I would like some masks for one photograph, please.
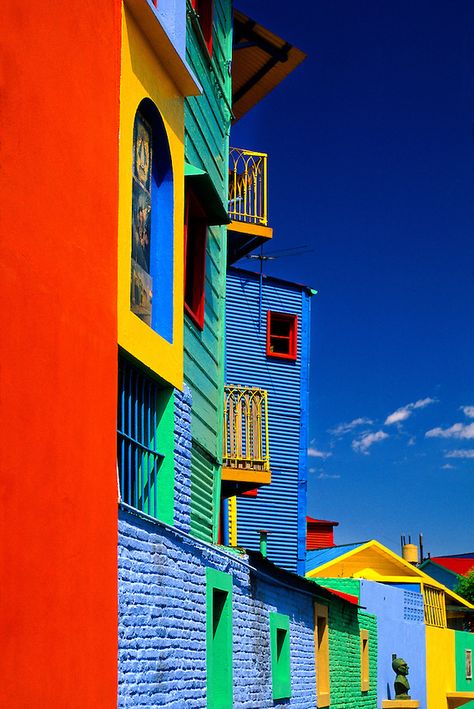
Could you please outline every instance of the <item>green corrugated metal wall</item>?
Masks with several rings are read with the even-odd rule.
[[[217,515],[219,486],[218,479],[222,447],[221,437],[224,375],[224,334],[226,259],[226,227],[209,227],[208,234],[206,269],[204,330],[200,330],[185,316],[184,355],[185,380],[193,393],[192,424],[193,446],[191,514],[194,533],[203,539],[215,538],[216,530],[203,528],[200,521],[203,514],[208,525]],[[185,103],[185,161],[207,171],[224,203],[227,204],[228,179],[228,158],[230,123],[231,82],[228,69],[232,54],[232,4],[230,0],[214,0],[213,53],[212,60],[202,47],[188,12],[187,31],[187,61],[203,88],[202,96],[188,98]],[[211,459],[205,464],[197,446]],[[192,7],[188,1],[188,11]]]

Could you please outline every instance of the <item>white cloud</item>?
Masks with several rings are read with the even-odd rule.
[[[329,429],[329,433],[336,436],[341,436],[352,431],[356,427],[364,425],[369,425],[374,424],[372,420],[364,417],[360,417],[355,419],[350,422],[342,423],[331,429]]]
[[[474,406],[462,406],[461,409],[468,418],[474,418]]]
[[[379,432],[365,434],[358,439],[352,441],[352,448],[356,451],[368,455],[368,450],[374,443],[379,442],[389,437],[389,435],[382,431],[377,431]]]
[[[442,469],[453,469],[456,467],[449,463],[446,464],[442,465]]]
[[[308,448],[308,456],[312,457],[325,459],[331,456],[332,454],[331,452],[327,452],[321,451],[313,447],[309,447],[311,448]]]
[[[324,472],[320,472],[318,476],[317,475],[317,479],[339,479],[341,476],[337,474],[329,474]]]
[[[425,433],[425,436],[429,438],[434,437],[464,439],[474,439],[474,423],[469,424],[455,423],[451,427],[444,429],[438,427],[431,429]]]
[[[474,449],[468,450],[470,449],[459,449],[455,450],[452,450],[445,453],[445,458],[464,458],[469,459],[474,458]]]
[[[414,410],[417,409],[423,408],[431,404],[436,402],[436,399],[428,397],[408,404],[398,409],[387,417],[385,421],[385,425],[390,425],[401,422],[409,418]]]
[[[416,438],[415,436],[411,436],[408,441],[408,445],[410,446],[414,446],[416,443]]]

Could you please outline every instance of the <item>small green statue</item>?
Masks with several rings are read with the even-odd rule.
[[[409,668],[405,660],[396,656],[392,662],[392,668],[396,675],[394,684],[395,694],[395,699],[406,700],[412,699],[408,693],[410,686],[407,677]]]

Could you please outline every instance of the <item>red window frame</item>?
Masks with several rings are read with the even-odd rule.
[[[191,189],[186,192],[184,231],[184,307],[187,314],[197,327],[202,330],[204,326],[206,246],[207,242],[207,220],[206,215],[199,201]]]
[[[297,358],[297,342],[298,318],[296,314],[276,312],[268,310],[267,315],[266,355],[270,357],[295,361]],[[288,324],[288,334],[279,332],[275,332],[275,326],[278,324]],[[274,351],[275,345],[282,348],[284,351]]]
[[[192,6],[198,17],[199,22],[205,42],[206,46],[211,57],[212,57],[213,43],[213,24],[214,4],[213,0],[192,0]]]

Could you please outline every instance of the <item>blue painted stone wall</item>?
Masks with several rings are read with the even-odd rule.
[[[186,533],[190,532],[191,502],[191,454],[192,446],[191,423],[192,394],[188,386],[184,385],[184,391],[175,390],[175,488],[174,511],[174,524],[177,530]]]
[[[177,709],[203,709],[206,705],[206,675],[205,654],[206,632],[206,567],[211,567],[233,575],[233,652],[234,708],[249,709],[272,707],[269,611],[289,614],[293,697],[287,701],[280,702],[278,706],[305,709],[315,705],[315,686],[312,596],[284,587],[250,570],[246,555],[238,555],[206,544],[159,522],[142,518],[122,508],[119,514],[119,707],[173,707]]]
[[[315,682],[312,597],[279,585],[250,568],[245,552],[233,553],[198,540],[190,535],[191,455],[191,390],[186,386],[183,392],[175,391],[175,524],[171,527],[122,507],[119,511],[118,573],[119,577],[119,681],[118,704],[120,708],[152,708],[200,709],[206,707],[206,568],[210,567],[233,575],[233,657],[234,707],[245,709],[272,707],[269,612],[274,611],[289,615],[293,697],[279,706],[304,709],[315,705]]]
[[[411,688],[410,693],[413,699],[419,700],[422,707],[426,707],[426,651],[425,628],[423,616],[423,598],[420,592],[414,592],[375,582],[360,579],[360,603],[368,612],[377,615],[378,631],[378,705],[380,709],[382,700],[394,698],[393,682],[395,676],[391,667],[393,652],[407,660],[410,669],[408,678]]]

